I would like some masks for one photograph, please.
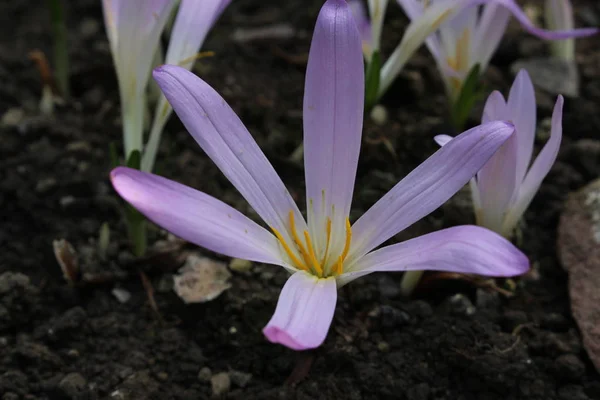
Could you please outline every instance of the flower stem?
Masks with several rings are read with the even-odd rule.
[[[66,100],[70,96],[69,73],[69,65],[67,41],[67,34],[66,21],[64,9],[64,4],[62,0],[47,0],[47,6],[49,10],[51,18],[53,36],[54,56],[54,67],[56,80],[62,95]]]
[[[402,295],[407,297],[410,296],[420,281],[424,271],[416,270],[418,271],[407,271],[403,274],[402,279],[400,286],[400,292]]]

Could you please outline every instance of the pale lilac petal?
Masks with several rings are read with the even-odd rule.
[[[313,212],[320,230],[325,230],[325,221],[318,219],[331,214],[334,206],[333,224],[344,230],[345,221],[350,209],[360,148],[364,105],[364,70],[360,38],[350,9],[344,0],[328,0],[322,8],[317,21],[310,50],[306,76],[303,112],[304,124],[304,157],[307,198],[310,219]]]
[[[165,64],[178,65],[190,70],[195,62],[196,56],[200,49],[208,32],[220,14],[230,2],[230,0],[182,0],[180,4],[171,35],[165,61]],[[142,170],[152,171],[163,129],[173,110],[163,94],[158,101],[154,114],[154,118],[149,138],[144,151],[142,162]]]
[[[379,50],[384,19],[387,7],[388,0],[368,0],[369,12],[370,17],[372,25],[372,36],[373,48],[375,50]]]
[[[360,35],[362,40],[362,46],[363,52],[366,58],[370,58],[373,48],[373,41],[371,25],[363,0],[349,0],[348,4],[351,10],[357,26]]]
[[[551,136],[536,159],[527,174],[520,188],[516,202],[510,210],[505,220],[503,229],[505,234],[509,234],[512,230],[527,208],[540,187],[541,183],[550,170],[556,159],[559,149],[562,137],[562,117],[564,100],[562,96],[558,96],[554,109],[552,117],[551,130]]]
[[[507,102],[507,106],[508,118],[515,124],[515,136],[517,137],[516,176],[517,183],[521,183],[530,164],[532,155],[536,129],[536,104],[534,87],[527,72],[523,69],[518,74],[510,90]]]
[[[398,75],[406,63],[423,42],[427,42],[433,56],[438,64],[445,62],[440,57],[433,39],[428,41],[427,38],[439,28],[445,21],[449,20],[462,11],[474,0],[448,0],[437,2],[426,8],[423,13],[417,19],[413,19],[405,31],[401,41],[383,65],[381,71],[381,76],[379,92],[379,96],[383,95]]]
[[[411,21],[413,21],[420,17],[424,13],[424,8],[422,2],[417,0],[397,0],[397,2]],[[438,63],[442,61],[440,54],[441,52],[439,39],[435,33],[430,35],[429,35],[425,41],[425,43],[433,57]]]
[[[436,209],[456,193],[461,187],[465,185],[511,135],[514,130],[513,126],[504,122],[492,122],[474,128],[457,136],[436,152],[401,181],[364,214],[352,227],[353,235],[350,257],[357,257],[361,256]]]
[[[118,194],[152,221],[177,236],[210,250],[227,256],[272,264],[282,264],[277,240],[273,235],[230,206],[206,194],[186,186],[156,175],[124,167],[117,167],[111,173],[111,181]]]
[[[500,4],[507,8],[524,29],[534,35],[546,40],[556,40],[580,37],[584,37],[598,34],[600,30],[596,28],[587,28],[568,30],[557,30],[551,31],[537,27],[533,24],[525,13],[514,0],[488,0],[491,2]]]
[[[481,210],[481,202],[479,194],[479,191],[477,183],[477,177],[475,176],[469,181],[472,199],[474,208],[477,213],[480,208]],[[434,137],[435,142],[440,146],[444,146],[454,138],[452,136],[441,134],[443,135],[438,135]]]
[[[510,118],[507,108],[506,102],[504,98],[501,93],[497,91],[493,91],[488,97],[484,109],[482,119],[482,123],[486,123],[494,121],[505,120],[509,120]]]
[[[434,141],[440,146],[443,146],[453,139],[453,137],[449,135],[441,134],[442,135],[437,135],[434,137]]]
[[[221,96],[206,83],[192,73],[178,66],[165,65],[154,70],[154,77],[168,100],[185,126],[206,153],[269,226],[276,229],[287,238],[289,211],[294,213],[297,227],[302,231],[306,229],[304,219],[283,183],[267,159],[241,121]]]
[[[124,150],[126,159],[135,150],[142,151],[143,139],[143,126],[145,103],[145,94],[154,56],[159,43],[160,35],[175,4],[175,0],[147,0],[141,8],[139,2],[128,0],[103,0],[103,10],[106,28],[119,85],[123,131]]]
[[[491,2],[484,5],[475,31],[473,37],[474,42],[473,45],[472,56],[475,63],[479,63],[482,71],[485,71],[492,57],[499,45],[508,25],[511,13],[507,9],[497,4]]]
[[[500,234],[502,227],[503,219],[513,197],[518,188],[516,178],[516,165],[515,161],[517,152],[518,140],[518,132],[515,132],[500,148],[481,169],[478,173],[476,179],[478,191],[478,195],[481,209],[477,223]]]
[[[320,279],[310,274],[303,272],[296,272],[288,279],[281,292],[274,315],[264,329],[263,332],[270,342],[281,344],[294,350],[302,350],[315,348],[321,345],[326,337],[333,318],[337,299],[337,289],[335,277]]]
[[[181,0],[181,1],[169,41],[169,45],[165,60],[165,64],[179,65],[189,69],[194,65],[193,60],[185,62],[197,54],[209,30],[212,26],[219,15],[230,2],[221,0]]]
[[[487,229],[471,225],[464,225],[450,228],[428,234],[397,244],[384,247],[369,254],[357,262],[351,270],[338,278],[341,286],[358,277],[377,271],[402,271],[431,270],[475,274],[493,277],[506,277],[519,275],[525,273],[529,268],[529,262],[526,256],[505,238]]]

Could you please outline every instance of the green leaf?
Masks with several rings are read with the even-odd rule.
[[[138,169],[139,170],[141,166],[141,154],[139,150],[133,150],[129,155],[127,162],[127,166],[130,168]]]
[[[381,57],[379,51],[374,51],[371,58],[370,62],[367,64],[365,82],[365,107],[368,112],[371,109],[376,105],[378,98],[377,96],[378,94],[380,82],[381,64]]]
[[[463,83],[458,97],[451,107],[451,120],[457,132],[461,132],[476,101],[477,101],[483,96],[483,88],[480,82],[480,65],[476,64],[470,71]]]

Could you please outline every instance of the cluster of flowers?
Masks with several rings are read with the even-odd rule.
[[[508,240],[556,158],[561,140],[563,99],[559,96],[553,112],[551,137],[531,165],[536,126],[536,106],[533,86],[526,72],[519,73],[506,101],[499,92],[492,92],[485,106],[481,124],[454,137],[436,136],[441,148],[403,179],[353,224],[349,219],[360,147],[365,103],[365,72],[363,50],[368,63],[377,51],[386,0],[368,0],[373,24],[367,24],[345,0],[327,0],[317,17],[307,66],[303,107],[306,198],[306,219],[299,209],[281,179],[235,113],[216,91],[187,69],[172,64],[155,68],[153,75],[165,97],[196,141],[269,227],[264,228],[230,206],[206,194],[150,173],[125,167],[114,168],[110,176],[117,192],[148,218],[177,236],[223,255],[284,267],[291,275],[282,290],[274,315],[263,331],[268,340],[298,350],[318,347],[325,339],[333,317],[339,288],[358,278],[377,271],[412,271],[425,269],[477,274],[491,277],[520,275],[529,269],[529,259]],[[428,45],[446,80],[450,93],[473,63],[487,64],[504,31],[511,12],[530,32],[553,40],[592,34],[594,30],[544,31],[534,27],[512,0],[452,0],[432,1],[398,0],[412,21],[400,46],[382,69],[381,90],[388,88],[391,77],[423,41]],[[127,16],[132,0],[105,0],[107,21],[124,103],[139,95],[150,67],[138,68],[141,53],[150,58],[154,52],[141,48],[156,43],[155,32],[162,30],[170,1],[153,0],[143,4],[148,18],[135,25]],[[379,246],[443,204],[470,180],[478,226],[457,226],[384,247]],[[197,49],[198,43],[182,45],[174,42],[180,20],[189,17],[179,10],[166,63],[175,63]],[[195,22],[204,35],[226,2],[213,1],[212,9]],[[152,30],[152,41],[131,54],[132,29]],[[182,23],[188,31],[190,20]]]

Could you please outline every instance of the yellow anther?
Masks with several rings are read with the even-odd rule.
[[[352,232],[350,222],[348,218],[346,218],[346,239],[343,251],[341,256],[342,262],[346,258],[350,249],[351,242],[352,238]]]
[[[292,237],[297,247],[303,258],[306,266],[310,264],[310,258],[308,252],[300,240],[297,234],[295,227],[295,220],[293,211],[289,211],[289,220]]]
[[[302,262],[296,256],[292,251],[281,234],[275,228],[271,227],[271,229],[277,238],[280,242],[286,253],[290,258],[295,265],[301,269],[308,271],[309,271],[309,268]]]
[[[322,259],[321,262],[322,265],[325,265],[327,258],[329,250],[331,238],[332,222],[330,218],[327,218],[326,233],[327,233],[326,240],[326,246],[324,254]]]
[[[335,275],[339,275],[342,274],[343,270],[343,260],[341,254],[333,267],[331,272]]]
[[[205,52],[201,52],[197,53],[178,62],[177,65],[181,66],[185,66],[186,64],[191,63],[196,60],[201,58],[210,57],[214,56],[216,54],[212,51],[203,51]]]
[[[323,277],[323,269],[317,260],[314,251],[310,237],[308,231],[304,230],[304,235],[306,243],[308,250],[308,254],[310,258],[311,263],[315,271],[319,277]]]

